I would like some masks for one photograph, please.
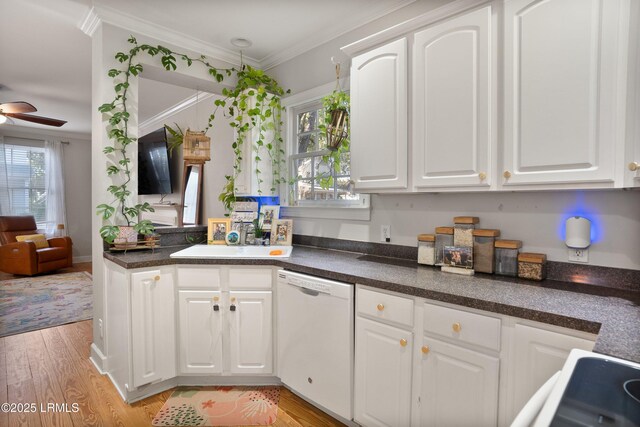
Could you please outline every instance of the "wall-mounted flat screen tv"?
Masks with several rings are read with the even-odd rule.
[[[172,193],[171,171],[171,166],[169,161],[166,131],[164,127],[153,132],[143,136],[138,141],[138,194],[142,195],[159,194],[168,194]]]

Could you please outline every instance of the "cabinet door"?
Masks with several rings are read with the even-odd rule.
[[[503,185],[582,183],[590,182],[611,187],[613,180],[613,159],[621,133],[617,128],[617,119],[623,112],[620,105],[621,80],[617,75],[624,61],[621,49],[624,44],[619,32],[620,0],[510,0],[505,3],[504,60],[505,95],[504,170]]]
[[[371,426],[408,426],[410,422],[413,333],[364,318],[356,317],[356,331],[354,420],[362,425]]]
[[[231,291],[230,296],[229,317],[230,335],[230,368],[232,373],[247,374],[272,373],[273,369],[272,316],[272,291],[259,292],[239,291]],[[235,306],[235,311],[230,310],[231,306]]]
[[[180,373],[222,373],[222,325],[223,307],[221,303],[221,291],[189,291],[182,290],[178,291],[180,319]],[[218,303],[218,311],[213,309]]]
[[[407,44],[406,39],[401,39],[353,58],[351,70],[351,176],[355,183],[355,189],[362,191],[383,189],[405,189],[407,185],[407,62],[406,56]]]
[[[499,371],[499,359],[442,342],[429,337],[424,337],[423,346],[420,350],[422,367],[420,391],[420,426],[495,426],[497,422]]]
[[[594,343],[588,340],[559,333],[522,325],[516,325],[514,343],[512,389],[508,394],[514,397],[510,421],[512,420],[535,392],[554,374],[562,368],[570,352],[574,348],[591,351]]]
[[[131,273],[131,312],[133,380],[134,387],[174,377],[176,369],[175,346],[175,318],[173,278],[171,274],[161,274],[160,270]]]
[[[413,53],[413,167],[414,185],[417,189],[448,186],[489,186],[492,168],[491,164],[492,146],[495,137],[492,124],[495,86],[492,82],[492,20],[491,5],[436,25],[415,34]]]

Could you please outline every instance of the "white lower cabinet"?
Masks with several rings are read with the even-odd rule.
[[[511,361],[511,373],[510,395],[513,399],[512,404],[510,421],[516,416],[519,411],[537,390],[554,374],[562,368],[571,350],[575,348],[589,351],[593,349],[594,341],[587,339],[516,323],[513,345],[513,353]]]
[[[230,372],[240,374],[258,374],[271,373],[273,369],[272,306],[272,291],[233,291],[229,293],[231,305],[235,305],[235,311],[228,310],[229,322]]]
[[[133,386],[137,387],[150,383],[170,378],[175,377],[174,304],[174,297],[173,278],[172,274],[164,274],[159,270],[131,273],[131,298]]]
[[[495,426],[497,422],[499,371],[499,359],[471,350],[437,340],[428,336],[423,336],[423,345],[420,349],[421,356],[420,395],[419,406],[420,426]]]
[[[272,297],[273,269],[269,267],[254,268],[237,266],[222,267],[178,266],[179,330],[179,365],[181,374],[273,374],[273,340]]]
[[[408,426],[410,421],[413,335],[411,332],[357,316],[356,323],[355,380],[355,421],[366,426]]]
[[[222,372],[222,312],[220,308],[221,291],[204,291],[182,290],[178,292],[179,305],[180,367],[181,373],[194,373],[209,374]],[[217,304],[218,310],[214,309]]]
[[[375,290],[358,285],[356,293],[356,326],[354,420],[364,426],[500,426],[509,424],[532,395],[552,374],[561,369],[571,349],[576,348],[587,350],[593,349],[595,336],[590,334],[443,303],[436,303],[391,292]],[[405,315],[408,310],[415,314],[410,324]],[[406,299],[412,300],[413,305],[407,306]]]

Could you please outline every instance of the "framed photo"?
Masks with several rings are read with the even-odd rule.
[[[227,233],[231,231],[231,220],[228,218],[208,218],[208,238],[207,240],[208,244],[213,245],[217,244],[222,245],[226,244],[226,241],[225,241]]]
[[[260,210],[260,220],[263,230],[268,231],[272,230],[273,221],[279,219],[280,205],[263,205]]]
[[[270,240],[271,245],[276,246],[292,246],[293,220],[289,219],[274,219],[272,223],[271,237]]]
[[[444,254],[443,258],[444,264],[449,266],[473,269],[473,262],[472,247],[460,246],[444,246]]]

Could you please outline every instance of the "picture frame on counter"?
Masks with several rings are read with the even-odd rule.
[[[226,244],[226,237],[228,232],[231,231],[231,220],[228,218],[208,218],[208,232],[207,243],[210,245],[222,245]]]
[[[272,225],[270,242],[272,246],[292,246],[293,224],[293,220],[289,219],[274,219]]]
[[[444,249],[443,259],[444,265],[463,268],[472,269],[473,267],[473,251],[472,247],[462,246],[445,246]]]
[[[279,219],[280,207],[279,205],[263,205],[260,209],[260,219],[261,225],[263,230],[267,231],[271,231],[272,227],[273,221]]]

